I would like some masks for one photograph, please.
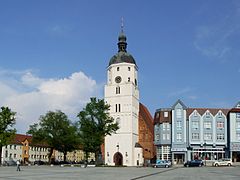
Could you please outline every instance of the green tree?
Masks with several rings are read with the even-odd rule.
[[[15,119],[16,112],[12,112],[10,108],[6,107],[1,107],[0,118],[0,165],[2,162],[1,163],[2,151],[2,147],[8,144],[9,144],[14,137],[16,132],[17,131],[13,128],[13,124],[14,126],[16,122],[16,117]]]
[[[95,159],[97,164],[99,159],[98,157],[101,152],[101,146],[104,142],[104,139],[106,135],[111,135],[111,134],[116,132],[119,128],[118,122],[114,122],[114,120],[109,114],[110,105],[106,104],[103,99],[101,99],[91,98],[91,102],[89,102],[83,110],[78,114],[79,122],[79,135],[81,140],[81,144],[84,151],[85,151],[86,159],[87,160],[89,152],[94,152],[95,154]]]
[[[64,161],[66,161],[66,158],[67,152],[70,152],[78,148],[80,143],[79,138],[77,131],[77,127],[71,123],[71,122],[68,118],[63,112],[59,111],[54,112],[50,111],[43,116],[40,116],[39,120],[41,121],[32,125],[31,124],[29,130],[27,133],[32,135],[33,137],[33,143],[40,143],[38,142],[47,143],[50,147],[50,151],[48,155],[49,157],[49,163],[51,160],[52,154],[54,149],[58,150],[64,154]]]

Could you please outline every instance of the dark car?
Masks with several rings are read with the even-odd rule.
[[[35,162],[34,160],[34,165],[44,165],[45,163],[45,162],[40,160],[36,160]]]
[[[190,160],[192,161],[188,161],[184,163],[184,166],[187,167],[200,167],[204,165],[202,160]]]
[[[12,160],[7,160],[9,161],[4,161],[3,164],[5,166],[16,166],[16,162]]]

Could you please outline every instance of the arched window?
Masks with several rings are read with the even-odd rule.
[[[116,94],[120,94],[120,87],[118,87],[120,86],[116,87]]]

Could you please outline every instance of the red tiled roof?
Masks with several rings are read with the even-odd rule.
[[[139,117],[140,115],[145,122],[152,133],[154,132],[153,129],[153,119],[150,113],[146,107],[141,103],[139,103]]]
[[[30,144],[36,146],[44,147],[48,147],[47,143],[42,142],[40,143],[32,143],[32,136],[28,135],[18,134],[16,134],[12,142],[14,144],[22,144],[22,142],[23,142],[27,139],[29,143]]]
[[[20,134],[16,134],[14,138],[12,143],[15,144],[23,144],[21,143],[27,139],[29,142],[30,144],[32,140],[32,136]]]
[[[229,111],[232,112],[240,112],[240,108],[233,108]]]
[[[198,110],[196,111],[201,115],[202,115],[208,110],[214,117],[220,110],[224,113],[223,114],[227,116],[227,115],[230,110],[230,109],[211,108],[188,108],[187,111],[187,117],[189,117],[192,113],[194,110]]]

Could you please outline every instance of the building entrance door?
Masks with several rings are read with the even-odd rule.
[[[176,163],[177,164],[183,164],[184,162],[184,154],[174,154],[174,160]]]
[[[123,164],[123,157],[121,153],[120,152],[116,152],[114,155],[113,159],[114,159],[115,166],[122,166]]]

